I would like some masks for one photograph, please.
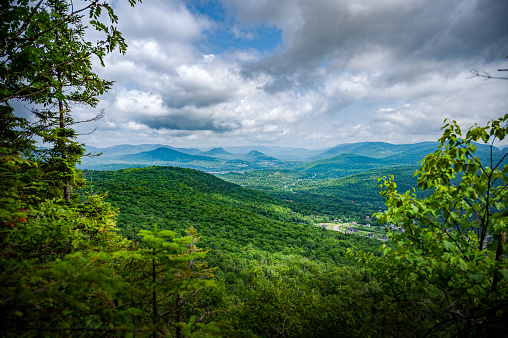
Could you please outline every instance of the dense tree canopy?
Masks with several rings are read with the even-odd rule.
[[[382,259],[369,255],[362,255],[360,261],[372,266],[372,271],[378,281],[400,302],[406,302],[432,318],[428,325],[426,334],[442,330],[444,326],[453,327],[452,331],[464,336],[480,334],[485,335],[505,331],[508,306],[508,270],[506,234],[508,166],[505,157],[482,162],[475,154],[475,142],[485,142],[492,146],[506,137],[508,114],[483,127],[476,125],[470,128],[464,137],[455,120],[444,125],[439,149],[425,158],[417,172],[419,189],[432,191],[429,197],[419,198],[410,191],[400,194],[392,177],[384,178],[382,194],[386,199],[388,211],[377,214],[379,222],[396,223],[406,230],[401,234],[389,233],[397,247],[384,247]],[[415,315],[415,310],[407,310],[405,315]]]

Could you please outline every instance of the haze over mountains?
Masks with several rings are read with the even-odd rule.
[[[319,173],[328,177],[340,177],[365,172],[383,167],[405,165],[415,165],[428,154],[434,152],[438,146],[438,142],[425,142],[413,144],[393,144],[382,142],[361,142],[349,144],[343,144],[330,148],[313,150],[309,149],[269,146],[237,146],[202,150],[194,148],[175,148],[167,145],[155,144],[131,145],[121,145],[105,148],[87,147],[87,151],[93,154],[103,153],[99,156],[83,158],[80,168],[96,170],[110,170],[146,166],[172,166],[196,169],[216,173],[233,171],[242,172],[263,169],[289,169],[305,172]],[[478,145],[476,154],[479,158],[490,155],[490,148],[486,145]],[[494,158],[500,158],[507,152],[494,147]]]

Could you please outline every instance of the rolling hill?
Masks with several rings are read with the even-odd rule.
[[[102,153],[101,157],[115,157],[129,154],[133,154],[150,151],[160,148],[166,148],[189,154],[195,155],[201,152],[200,150],[193,148],[188,149],[186,148],[175,148],[167,145],[157,144],[150,144],[132,145],[125,144],[121,145],[118,145],[105,148],[98,148],[90,146],[86,146],[86,150],[95,154]]]
[[[370,157],[352,154],[343,154],[330,158],[307,163],[306,163],[295,169],[299,171],[315,173],[325,177],[333,177],[337,178],[363,172],[369,171],[387,165],[383,160]]]
[[[318,195],[332,196],[336,198],[340,198],[360,202],[364,202],[372,204],[378,207],[384,207],[385,202],[383,197],[379,195],[379,187],[380,183],[378,179],[384,176],[393,175],[397,184],[397,190],[402,193],[416,187],[417,177],[413,177],[416,170],[419,169],[419,166],[397,166],[393,167],[385,167],[362,173],[348,176],[329,181],[325,183],[317,184],[313,187],[305,188],[297,190],[302,193],[308,193]],[[417,195],[422,195],[422,193],[417,193]]]
[[[85,178],[93,180],[93,190],[97,193],[108,192],[107,200],[120,210],[118,225],[127,236],[131,236],[132,230],[151,229],[156,222],[160,229],[170,229],[183,234],[186,228],[193,226],[203,238],[201,242],[202,247],[218,249],[227,252],[241,250],[245,252],[246,246],[274,253],[284,250],[288,243],[294,243],[298,248],[310,236],[320,235],[322,230],[314,226],[302,224],[311,222],[315,217],[313,212],[308,213],[292,210],[291,203],[280,200],[263,192],[247,189],[241,187],[200,171],[189,169],[169,167],[151,167],[113,171],[84,171]],[[302,247],[294,251],[307,257],[323,257],[324,251],[320,253]],[[364,239],[353,239],[358,245],[376,248],[379,244]],[[337,246],[335,254],[338,260],[343,260],[346,247]],[[326,233],[326,238],[345,239],[344,235],[331,231]]]
[[[225,156],[232,155],[232,154],[226,151],[222,148],[213,148],[213,149],[203,152],[199,153],[199,155],[206,156],[222,156],[227,155]]]
[[[219,162],[219,160],[215,158],[209,156],[193,155],[177,151],[173,149],[161,147],[154,150],[132,154],[124,155],[117,158],[122,161],[130,163],[145,163],[149,165],[155,164],[161,162],[175,162],[186,163],[202,161],[207,162]]]
[[[386,158],[398,154],[417,149],[427,149],[429,153],[437,149],[437,142],[426,142],[411,144],[392,144],[384,142],[361,142],[357,143],[339,145],[332,148],[316,157],[316,159],[330,158],[342,154],[352,154],[376,158]]]
[[[244,158],[245,158],[245,160],[257,163],[262,162],[280,162],[279,160],[273,157],[264,154],[264,153],[257,151],[253,150],[246,154]]]
[[[410,165],[415,165],[429,154],[437,150],[437,142],[426,142],[411,144],[393,144],[381,142],[361,142],[357,143],[338,145],[327,150],[310,150],[295,148],[262,146],[214,148],[207,151],[202,151],[192,148],[176,148],[165,145],[120,145],[102,149],[91,147],[86,148],[93,153],[104,153],[99,157],[83,158],[80,169],[108,170],[144,166],[167,165],[191,168],[209,172],[247,171],[267,169],[293,169],[298,171],[317,175],[323,178],[337,178],[369,171],[387,166]],[[482,161],[490,157],[490,146],[477,144],[476,154]],[[495,159],[499,160],[506,152],[494,147],[492,151]]]

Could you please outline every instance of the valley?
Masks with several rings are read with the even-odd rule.
[[[208,253],[205,259],[209,267],[214,270],[214,280],[221,287],[207,290],[196,309],[212,309],[210,319],[230,321],[237,328],[242,328],[263,336],[276,336],[281,330],[291,336],[326,336],[356,332],[368,334],[371,327],[380,327],[383,320],[372,315],[380,305],[370,296],[381,290],[357,261],[348,256],[348,250],[363,251],[379,257],[381,244],[393,245],[386,237],[385,227],[379,224],[373,214],[386,209],[384,199],[378,195],[379,177],[394,175],[401,189],[409,190],[417,184],[414,175],[419,166],[411,160],[415,150],[408,145],[383,152],[389,157],[380,157],[380,146],[392,146],[372,144],[379,158],[365,156],[366,151],[372,155],[368,143],[347,148],[359,154],[336,153],[342,151],[308,152],[313,158],[299,159],[286,157],[285,161],[276,159],[274,148],[269,156],[248,147],[235,155],[223,149],[215,149],[205,152],[160,147],[150,150],[145,146],[136,148],[120,147],[103,158],[112,162],[104,166],[130,167],[119,170],[90,170],[101,166],[92,165],[82,173],[91,186],[83,188],[82,194],[93,190],[94,194],[107,194],[106,200],[119,210],[116,222],[119,234],[132,241],[137,241],[137,232],[154,229],[171,230],[183,237],[191,226],[200,238],[197,246]],[[351,321],[357,311],[365,311],[365,316]],[[285,156],[291,155],[291,150],[284,149]],[[197,311],[191,306],[186,311]],[[400,155],[408,150],[407,157]],[[292,323],[281,326],[286,320]]]
[[[131,280],[141,295],[117,291],[117,304],[125,301],[142,309],[137,316],[150,319],[153,291],[166,298],[156,304],[166,309],[164,316],[174,330],[180,322],[191,323],[199,316],[199,326],[192,329],[198,335],[218,331],[217,336],[271,337],[276,336],[377,336],[382,331],[391,337],[404,328],[420,334],[433,323],[434,318],[422,319],[417,327],[400,315],[397,301],[380,280],[392,278],[381,273],[373,277],[374,267],[384,266],[385,252],[399,250],[400,242],[392,240],[392,236],[405,237],[399,222],[379,222],[375,214],[387,210],[387,204],[379,192],[380,178],[393,176],[400,192],[412,190],[417,182],[418,160],[413,158],[433,149],[434,144],[404,145],[397,146],[383,143],[361,143],[317,151],[279,148],[187,149],[156,145],[124,146],[87,150],[104,155],[84,159],[82,173],[85,185],[74,192],[72,205],[53,206],[49,200],[28,221],[26,231],[51,235],[51,240],[42,237],[32,243],[61,243],[52,237],[81,235],[68,242],[77,248],[84,243],[95,243],[90,252],[100,247],[101,255],[79,264],[79,252],[55,263],[57,269],[70,269],[81,264],[92,264],[115,271],[113,276],[106,271],[101,276]],[[62,235],[59,229],[39,231],[41,215],[60,215],[62,208],[68,208],[60,220],[48,222],[64,227],[70,225],[70,235]],[[81,290],[80,274],[64,272],[74,289]],[[177,264],[184,256],[189,261],[177,268],[157,269],[158,264]],[[429,197],[433,190],[415,190],[417,197]],[[478,148],[479,157],[483,160],[491,153]],[[426,304],[414,314],[435,310]],[[505,152],[495,148],[492,156],[499,159]],[[153,282],[157,270],[163,276]],[[182,280],[180,272],[192,277]],[[27,218],[18,218],[23,227]],[[113,244],[117,251],[109,253]],[[25,254],[32,259],[30,250]]]

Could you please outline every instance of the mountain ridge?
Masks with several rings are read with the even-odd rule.
[[[187,163],[193,161],[203,161],[216,162],[219,160],[210,156],[194,155],[185,153],[169,148],[164,147],[160,147],[151,151],[139,152],[141,153],[123,155],[119,157],[121,160],[128,161],[136,163],[142,162],[146,162],[150,163],[155,162],[180,162]]]
[[[270,146],[255,146],[221,147],[211,148],[205,151],[193,148],[176,148],[166,145],[149,144],[132,146],[128,145],[121,145],[105,148],[88,147],[87,150],[93,153],[104,152],[101,157],[83,158],[80,168],[84,169],[107,170],[143,166],[164,165],[177,166],[202,170],[208,172],[245,171],[273,168],[286,169],[295,169],[300,171],[321,173],[329,177],[341,177],[366,171],[384,166],[403,165],[415,165],[429,154],[434,152],[438,148],[439,142],[422,142],[410,144],[393,144],[385,142],[359,142],[357,143],[343,144],[330,148],[318,150],[304,150],[297,148]],[[490,154],[490,146],[482,144],[474,144],[477,148],[477,155],[482,158]],[[495,159],[502,157],[506,152],[494,147],[493,152]],[[249,152],[234,152],[233,151],[247,151]],[[277,154],[281,157],[273,156]]]

